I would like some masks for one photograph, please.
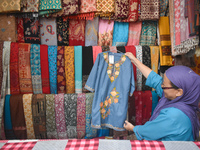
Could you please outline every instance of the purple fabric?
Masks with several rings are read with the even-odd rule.
[[[166,71],[166,75],[169,80],[175,85],[180,88],[183,89],[183,95],[175,99],[170,101],[166,98],[164,97],[164,93],[156,108],[155,109],[150,121],[156,119],[162,109],[170,107],[174,107],[179,109],[185,113],[190,119],[192,124],[193,132],[193,136],[196,140],[199,136],[199,124],[198,117],[196,112],[199,111],[198,104],[198,103],[200,99],[200,76],[198,75],[193,71],[189,68],[185,66],[175,66],[170,68]]]

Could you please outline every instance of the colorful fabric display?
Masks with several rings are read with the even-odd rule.
[[[93,52],[93,64],[94,64],[96,59],[98,55],[98,54],[102,52],[102,50],[101,46],[92,46]]]
[[[136,69],[136,78],[137,76],[136,89],[137,91],[141,91],[142,89],[142,75],[141,71],[137,68]],[[136,47],[136,57],[141,63],[142,61],[142,47],[143,46],[139,45],[134,47]]]
[[[96,3],[97,10],[96,15],[100,15],[100,17],[110,17],[113,13],[114,15],[115,9],[115,1],[113,0],[97,0]]]
[[[128,17],[129,11],[129,0],[119,1],[121,0],[115,0],[115,13],[113,15],[114,19],[123,19]]]
[[[21,18],[17,18],[17,42],[21,43],[25,43],[24,36],[24,24],[23,26],[24,22],[23,24],[24,21],[23,20],[25,19]]]
[[[57,29],[57,36],[58,46],[68,46],[69,44],[69,20],[67,19],[61,18],[63,17],[59,17],[56,19]]]
[[[14,0],[16,1],[8,0],[1,0],[0,11],[0,13],[4,13],[19,12],[20,10],[20,0]]]
[[[142,26],[142,22],[138,22],[140,21],[136,22],[130,22],[129,25],[129,31],[127,46],[132,45],[139,45],[140,39],[141,30]]]
[[[158,73],[158,66],[159,62],[158,64],[159,58],[159,46],[150,46],[151,53],[150,51],[151,55],[150,53],[151,57],[151,68],[154,72]]]
[[[47,14],[47,15],[51,13],[57,12],[63,9],[62,8],[61,0],[50,0],[52,1],[46,0],[40,0],[39,11],[39,15],[43,15]]]
[[[38,12],[39,6],[39,0],[26,0],[26,2],[24,6],[24,7],[21,8],[21,11],[24,12]]]

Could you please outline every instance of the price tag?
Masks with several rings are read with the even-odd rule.
[[[110,64],[114,64],[114,55],[109,55],[109,62]]]

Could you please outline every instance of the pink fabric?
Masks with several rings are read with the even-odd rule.
[[[111,46],[109,47],[111,52],[116,53],[117,53],[117,47],[115,46]]]
[[[98,55],[98,54],[102,52],[102,50],[101,46],[95,46],[91,47],[93,48],[93,64],[94,64],[96,59]]]
[[[181,43],[181,41],[180,34],[181,36],[180,31],[180,0],[175,0],[174,3],[175,1],[175,6],[174,4],[175,10],[175,45],[180,45]]]
[[[129,25],[129,36],[127,46],[132,45],[139,45],[141,30],[142,26],[142,22],[130,22]]]

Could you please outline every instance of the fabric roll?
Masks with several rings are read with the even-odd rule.
[[[24,23],[23,18],[17,18],[17,42],[21,43],[25,43],[24,36],[24,28],[23,23],[23,21]]]
[[[65,71],[65,66],[64,51],[64,46],[58,46],[57,53],[57,92],[60,93],[65,93],[66,91],[66,86]]]
[[[31,93],[33,92],[32,85],[31,74],[30,61],[30,57],[26,57],[29,56],[30,56],[30,50],[31,46],[30,44],[20,43],[19,44],[19,77],[20,89],[20,93],[22,94],[26,94]]]
[[[101,46],[92,46],[93,52],[93,64],[94,64],[96,59],[98,55],[98,54],[102,52],[102,50]]]
[[[85,20],[70,19],[69,24],[69,46],[77,46],[82,45],[80,46],[85,46]]]
[[[57,94],[57,46],[48,46],[48,56],[49,68],[49,72],[50,78],[49,76],[50,86],[50,93],[53,94]]]
[[[55,94],[55,113],[56,125],[58,137],[60,139],[67,139],[68,137],[67,138],[66,124],[64,110],[64,93],[59,93],[61,94]]]
[[[40,57],[41,66],[41,70],[42,86],[42,90],[44,94],[50,94],[50,88],[49,73],[48,58],[48,46],[46,45],[40,45],[40,55],[43,57]]]
[[[63,17],[59,17],[56,19],[57,29],[57,36],[58,46],[68,46],[69,44],[69,20],[67,19],[61,18]]]
[[[159,62],[158,64],[159,58],[159,46],[150,46],[150,49],[151,53],[150,51],[151,59],[151,68],[154,72],[158,73],[158,66]]]
[[[33,91],[34,94],[42,94],[42,86],[41,73],[41,69],[40,54],[40,45],[38,44],[31,44],[30,56],[31,70],[32,83]]]
[[[167,16],[167,13],[169,5],[169,0],[160,0],[160,7],[159,5],[160,10],[159,13],[160,17]]]
[[[40,0],[39,9],[39,15],[43,15],[47,14],[47,15],[51,13],[57,12],[61,10],[62,10],[62,6],[61,2],[62,4],[61,0],[50,0],[52,1],[44,0]]]
[[[126,46],[127,42],[128,42],[129,28],[129,23],[123,22],[119,22],[115,21],[114,25],[113,36],[112,46]]]
[[[19,47],[18,43],[11,42],[13,43],[11,43],[10,56],[10,90],[11,94],[20,94],[19,79],[19,62],[18,64],[19,60],[18,61],[19,57]]]
[[[46,128],[47,138],[52,139],[56,139],[58,138],[56,126],[55,113],[55,102],[54,104],[55,99],[55,95],[53,94],[46,94]]]
[[[77,138],[80,139],[84,138],[85,137],[85,133],[86,131],[85,132],[86,124],[86,120],[85,116],[86,118],[85,112],[86,114],[86,98],[85,93],[79,93],[77,97]]]
[[[3,61],[0,61],[0,92],[2,87],[3,71]],[[0,42],[0,60],[3,60],[3,43],[5,42],[1,41]]]
[[[81,13],[96,12],[97,8],[96,7],[96,0],[86,1],[88,0],[81,0],[80,3],[80,13]]]
[[[64,105],[65,117],[67,129],[67,134],[69,139],[73,138],[77,138],[77,94],[65,94],[64,97]]]
[[[27,138],[30,139],[35,139],[35,135],[33,125],[32,109],[32,94],[24,94],[23,97],[23,106],[25,119],[27,134]]]
[[[65,67],[66,83],[66,93],[75,93],[75,80],[74,65],[74,46],[65,46],[64,53],[65,63]]]
[[[115,47],[117,48],[117,53],[121,53],[119,52],[124,53],[126,52],[125,47],[126,46],[119,46]]]
[[[21,6],[21,11],[24,12],[38,12],[39,10],[39,0],[33,0],[35,1],[30,0],[26,0],[26,4],[22,7]]]
[[[129,25],[129,32],[127,46],[132,45],[139,45],[140,39],[141,30],[142,26],[142,22],[130,22]]]
[[[115,1],[113,0],[97,0],[96,3],[97,10],[96,15],[100,15],[100,17],[111,17],[112,13],[113,15],[115,11]]]
[[[137,79],[136,88],[137,91],[141,91],[142,89],[142,75],[141,71],[137,68],[136,69],[136,75]],[[139,45],[134,47],[136,47],[136,57],[141,63],[142,61],[142,46]]]
[[[19,12],[20,10],[20,0],[17,0],[13,2],[14,1],[6,0],[1,0],[0,10],[1,14],[3,11],[4,13]]]
[[[25,43],[38,44],[40,44],[40,39],[39,34],[40,36],[40,30],[39,19],[37,18],[29,19],[31,18],[25,18],[23,23],[24,25],[24,35]]]
[[[92,20],[88,20],[86,21],[85,34],[85,46],[96,46],[98,43],[98,37],[99,21],[99,17],[96,17]]]
[[[25,119],[23,105],[23,95],[21,94],[17,94],[15,95],[11,95],[10,99],[10,103],[11,117],[13,129],[15,136],[18,139],[27,139],[27,135]]]
[[[56,18],[46,18],[42,17],[41,19],[40,17],[40,30],[41,44],[52,45],[56,45],[57,47],[57,38],[56,23]]]
[[[138,19],[138,1],[140,0],[129,0],[129,8],[128,17],[122,20],[124,22],[136,22]]]
[[[159,98],[156,92],[157,91],[151,91],[152,95],[152,109],[151,114],[153,114],[154,110],[156,107],[158,103],[158,100]]]
[[[99,36],[98,45],[101,46],[112,46],[113,35],[114,21],[112,20],[107,20],[99,19]]]
[[[113,14],[114,19],[123,19],[128,17],[129,11],[129,0],[125,0],[123,1],[119,0],[115,0],[115,11],[114,16]]]
[[[35,136],[36,139],[45,139],[47,138],[46,127],[46,98],[45,94],[34,94],[32,97],[32,110],[33,124]]]
[[[82,93],[82,46],[74,46],[74,61],[75,77],[75,93]]]

